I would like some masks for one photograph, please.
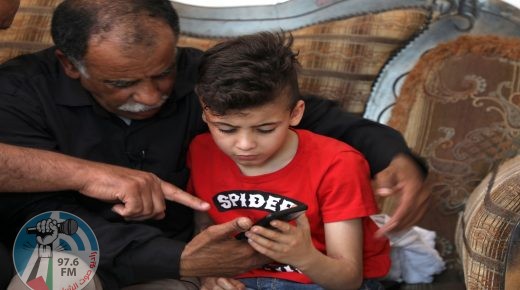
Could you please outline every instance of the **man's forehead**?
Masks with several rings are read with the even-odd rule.
[[[96,71],[101,75],[105,75],[108,77],[124,76],[134,74],[138,76],[152,75],[157,74],[175,65],[176,57],[176,41],[173,39],[163,39],[155,45],[149,46],[136,45],[134,46],[123,45],[117,40],[108,39],[90,43],[83,61],[88,71]]]
[[[145,48],[155,46],[160,42],[169,41],[176,43],[178,37],[167,23],[153,18],[147,17],[148,21],[140,21],[130,24],[121,24],[112,26],[101,32],[92,34],[88,41],[88,46],[98,46],[106,43],[110,43],[123,49],[132,51],[136,48],[142,47]]]

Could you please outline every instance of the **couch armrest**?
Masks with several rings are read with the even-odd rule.
[[[505,277],[505,289],[520,289],[520,221],[516,226],[512,234],[510,243],[509,245],[506,270]]]
[[[520,220],[520,155],[505,162],[486,177],[469,197],[464,211],[460,216],[456,231],[456,245],[462,262],[466,287],[470,289],[520,289],[519,246],[520,231],[518,227]]]

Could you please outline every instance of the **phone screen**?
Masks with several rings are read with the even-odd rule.
[[[299,215],[303,214],[308,207],[303,204],[280,211],[276,212],[272,212],[265,217],[257,221],[254,225],[256,225],[268,228],[272,228],[269,223],[274,220],[290,221],[296,219]],[[246,239],[245,233],[241,232],[234,237],[240,240]]]

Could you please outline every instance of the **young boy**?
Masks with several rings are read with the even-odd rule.
[[[371,190],[369,169],[367,163],[361,154],[344,143],[303,130],[293,129],[301,121],[305,106],[298,90],[296,54],[291,51],[292,37],[286,39],[283,35],[265,32],[235,39],[216,45],[205,53],[201,62],[199,82],[196,87],[203,109],[203,120],[208,124],[210,133],[197,136],[191,144],[188,162],[192,174],[188,190],[213,205],[208,213],[214,223],[221,223],[243,215],[257,221],[268,213],[305,203],[309,209],[294,222],[272,221],[273,230],[255,225],[246,234],[247,240],[254,249],[276,262],[235,277],[249,289],[263,289],[261,285],[269,285],[269,289],[360,289],[381,289],[375,278],[386,276],[390,265],[388,240],[373,238],[376,227],[369,217],[377,211]],[[206,279],[207,285],[215,285],[216,280]]]

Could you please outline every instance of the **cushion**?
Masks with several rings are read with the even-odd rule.
[[[405,80],[400,95],[392,112],[389,124],[403,133],[408,143],[414,151],[425,158],[430,168],[428,183],[432,191],[432,205],[419,225],[436,231],[440,239],[441,254],[448,260],[448,267],[453,266],[457,260],[453,248],[454,231],[458,213],[463,209],[467,199],[473,190],[495,165],[502,161],[518,154],[520,142],[520,38],[502,38],[494,36],[471,36],[467,35],[437,46],[422,56]]]
[[[50,26],[53,10],[63,0],[21,0],[19,9],[10,28],[6,30],[0,30],[0,63],[21,54],[37,51],[48,47],[52,45],[52,39],[50,35]]]
[[[514,240],[513,232],[520,222],[520,155],[509,160],[488,175],[475,189],[466,202],[466,207],[457,224],[456,239],[457,249],[462,261],[464,272],[465,282],[468,289],[504,289],[506,274],[517,280],[509,279],[508,289],[520,289],[520,268],[517,264],[509,266],[507,258],[511,251]],[[516,254],[519,249],[518,241],[516,241]]]
[[[299,78],[301,92],[319,95],[339,102],[346,111],[362,115],[373,84],[382,67],[395,52],[404,45],[425,26],[428,20],[428,12],[420,9],[401,9],[352,17],[345,19],[328,21],[291,31],[295,39],[293,49],[300,52],[298,58],[302,66]],[[179,46],[190,46],[205,50],[223,39],[192,37],[184,34],[179,41]]]

